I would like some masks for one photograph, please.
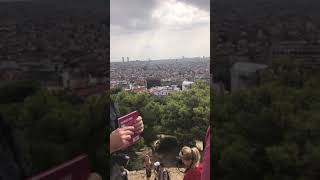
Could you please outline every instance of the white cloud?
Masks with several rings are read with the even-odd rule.
[[[210,17],[209,13],[190,4],[175,0],[158,0],[155,6],[152,10],[150,16],[152,28],[141,30],[142,31],[133,30],[133,28],[138,29],[140,25],[145,23],[140,19],[131,18],[130,25],[131,29],[121,26],[111,24],[111,46],[110,50],[111,56],[111,60],[121,60],[121,57],[130,57],[130,59],[139,59],[145,60],[149,58],[153,59],[172,58],[179,58],[183,56],[187,57],[202,56],[210,56]]]
[[[181,27],[188,25],[197,24],[210,23],[210,16],[208,12],[200,9],[191,5],[175,0],[159,0],[159,5],[152,13],[152,18],[157,21],[158,21],[160,25],[164,26],[168,26]]]

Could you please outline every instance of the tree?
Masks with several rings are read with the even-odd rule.
[[[298,65],[293,65],[290,61],[281,59],[274,62],[274,64],[263,72],[261,77],[262,83],[256,87],[247,89],[246,91],[233,92],[220,97],[214,97],[213,107],[214,121],[213,136],[217,160],[217,179],[238,179],[240,173],[242,178],[251,179],[319,179],[318,165],[314,159],[318,159],[318,153],[316,153],[319,143],[320,136],[319,131],[320,130],[319,115],[318,111],[320,102],[320,77],[318,73],[310,71]],[[250,169],[249,173],[246,169]]]

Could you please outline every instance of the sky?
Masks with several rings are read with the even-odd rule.
[[[132,60],[163,59],[187,57],[195,57],[210,56],[210,0],[110,0],[110,55],[111,61],[121,61],[123,57],[128,57]]]

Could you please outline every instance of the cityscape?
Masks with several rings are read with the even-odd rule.
[[[159,96],[164,96],[176,91],[187,89],[193,82],[200,81],[210,82],[210,62],[209,57],[188,58],[184,58],[178,59],[158,60],[138,61],[139,60],[133,61],[111,62],[110,71],[110,88],[122,88],[128,91],[139,93],[144,92]]]
[[[125,0],[0,0],[0,179],[39,179],[44,176],[61,176],[52,179],[74,179],[93,180],[112,179],[112,173],[131,180],[152,179],[163,179],[158,172],[168,172],[169,179],[186,179],[199,168],[198,177],[221,180],[244,179],[320,179],[320,165],[320,27],[319,0],[214,0]],[[209,155],[214,152],[214,171],[210,171]],[[140,140],[128,146],[129,139],[134,140],[138,133]],[[185,146],[189,149],[190,157],[183,158]],[[121,147],[110,148],[121,142]],[[121,124],[125,121],[136,124]],[[209,145],[214,142],[213,151]]]
[[[86,96],[100,94],[107,90],[108,74],[107,69],[108,62],[106,61],[108,48],[105,42],[107,35],[108,22],[104,14],[104,9],[99,7],[93,2],[94,6],[81,5],[81,3],[76,7],[72,7],[72,4],[65,4],[63,8],[59,3],[53,5],[48,2],[1,2],[0,11],[0,17],[1,21],[0,30],[0,78],[1,82],[19,80],[33,80],[38,81],[51,92],[57,92],[69,89],[79,96]],[[49,5],[52,8],[48,9]],[[86,16],[81,15],[86,13]]]
[[[310,1],[307,3],[294,2],[285,0],[272,2],[266,1],[259,1],[252,3],[248,1],[234,2],[230,0],[225,1],[217,1],[215,7],[211,10],[215,20],[213,25],[215,27],[212,34],[215,44],[213,48],[214,54],[212,63],[213,69],[213,85],[217,92],[237,90],[241,87],[243,88],[253,83],[246,79],[255,79],[256,72],[269,66],[275,61],[282,59],[289,59],[292,63],[301,65],[305,68],[312,71],[317,71],[320,66],[320,27],[318,22],[319,18],[316,7],[317,1]]]

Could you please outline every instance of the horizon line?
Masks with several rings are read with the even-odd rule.
[[[180,60],[189,59],[198,58],[203,59],[203,57],[206,58],[210,58],[210,56],[196,56],[192,57],[187,57],[181,58],[183,57],[175,58],[163,58],[151,59],[153,58],[145,59],[132,59],[130,60],[129,58],[129,62],[136,61],[147,61],[152,60],[150,61],[165,60]],[[118,60],[113,59],[112,61],[110,58],[110,62],[122,62],[122,59],[116,59]],[[127,61],[126,57],[123,58],[125,58],[124,62],[128,62]]]

